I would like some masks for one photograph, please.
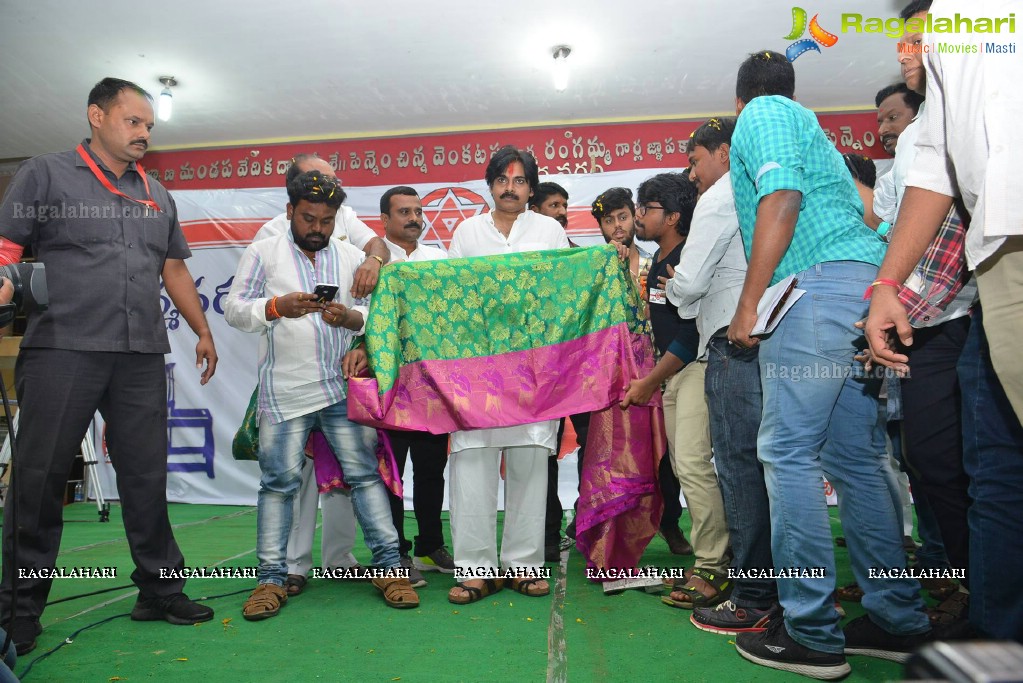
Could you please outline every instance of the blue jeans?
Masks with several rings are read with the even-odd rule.
[[[973,501],[967,514],[970,534],[970,620],[974,627],[988,638],[1023,640],[1023,593],[1019,592],[1018,579],[1023,570],[1023,430],[1004,392],[991,363],[981,309],[977,306],[958,367],[963,404],[964,466],[970,480],[969,493]]]
[[[386,487],[377,468],[375,430],[347,420],[347,402],[343,400],[331,406],[275,425],[263,416],[259,422],[259,462],[262,473],[257,505],[257,549],[259,583],[272,583],[282,587],[287,576],[286,551],[288,538],[292,525],[293,501],[300,488],[304,448],[310,433],[315,428],[321,431],[336,455],[347,483],[352,487],[352,500],[355,514],[363,531],[366,544],[372,552],[374,565],[381,568],[399,567],[398,537],[392,522]]]
[[[762,402],[758,347],[745,349],[729,344],[725,338],[712,338],[708,344],[708,357],[705,382],[705,392],[709,411],[711,436],[719,486],[721,490],[733,554],[732,566],[741,569],[765,569],[773,567],[770,540],[770,510],[762,465],[757,458],[757,433],[761,422]],[[730,600],[739,607],[768,609],[777,602],[776,582],[771,579],[736,579]]]
[[[3,656],[3,660],[0,664],[0,683],[17,683],[19,679],[15,675],[13,671],[16,665],[17,657],[15,645],[13,640]],[[0,644],[7,639],[7,633],[3,628],[0,628]]]
[[[824,568],[825,578],[797,578],[777,581],[789,636],[805,646],[822,652],[841,653],[845,645],[832,595],[835,588],[835,560],[822,476],[826,476],[839,494],[839,507],[855,579],[865,593],[862,603],[874,622],[890,633],[902,635],[924,633],[930,629],[916,579],[869,578],[869,568],[903,568],[906,564],[899,518],[892,496],[894,482],[879,426],[878,395],[881,379],[864,377],[861,366],[854,358],[861,335],[852,325],[868,313],[862,294],[876,275],[877,267],[859,262],[827,262],[798,273],[798,286],[807,293],[791,308],[773,333],[759,344],[764,410],[757,443],[771,504],[772,554],[778,568]]]

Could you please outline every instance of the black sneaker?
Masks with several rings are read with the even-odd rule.
[[[14,620],[12,625],[4,625],[11,636],[16,650],[16,654],[20,656],[28,653],[34,650],[37,645],[36,637],[42,632],[42,627],[38,619],[21,617]]]
[[[447,548],[442,546],[436,550],[426,555],[413,557],[413,567],[421,572],[432,571],[436,571],[447,574],[453,574],[456,568],[454,560]]]
[[[724,635],[737,635],[741,633],[765,631],[772,615],[775,611],[771,609],[759,609],[738,607],[730,599],[714,607],[699,607],[694,609],[690,619],[691,623],[701,630]]]
[[[916,635],[895,635],[888,632],[873,622],[868,615],[864,615],[849,622],[843,629],[846,641],[845,653],[849,655],[862,655],[880,658],[901,663],[906,662],[913,651],[934,639],[934,634],[930,631]]]
[[[736,636],[736,648],[740,655],[751,662],[770,668],[786,671],[821,680],[834,680],[842,678],[850,673],[851,669],[843,654],[826,653],[808,648],[796,642],[790,637],[784,624],[784,619],[780,614],[769,621],[766,631],[760,632],[742,633]]]
[[[176,625],[192,625],[211,620],[215,613],[211,608],[190,600],[183,592],[162,598],[156,597],[145,597],[140,593],[131,614],[131,619],[137,621],[152,621],[163,620]]]
[[[400,555],[400,567],[408,570],[408,579],[413,588],[425,587],[427,582],[421,571],[414,566],[411,557],[407,555]]]

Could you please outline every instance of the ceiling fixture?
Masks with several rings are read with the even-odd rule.
[[[568,87],[569,73],[569,69],[567,59],[571,52],[571,48],[564,45],[558,45],[553,50],[554,65],[553,74],[554,89],[559,92],[563,91]]]
[[[168,121],[172,116],[173,99],[171,87],[176,86],[178,81],[173,77],[165,76],[158,79],[165,86],[158,99],[157,116],[162,121]]]

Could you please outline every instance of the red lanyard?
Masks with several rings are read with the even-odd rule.
[[[148,199],[144,200],[138,199],[127,195],[115,188],[108,178],[101,170],[92,158],[86,151],[83,144],[81,142],[76,149],[77,152],[90,168],[94,175],[105,188],[112,193],[123,198],[136,203],[141,204],[157,212],[162,211],[157,203],[153,200],[149,189],[148,178],[141,165],[136,161],[136,170],[141,177]]]

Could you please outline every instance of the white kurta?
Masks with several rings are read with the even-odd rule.
[[[491,213],[482,214],[463,221],[455,230],[448,254],[449,258],[482,256],[565,248],[570,246],[565,231],[556,220],[528,210],[520,214],[513,225],[507,238],[496,227]],[[509,427],[455,432],[451,434],[451,453],[476,448],[501,448],[519,446],[539,446],[554,452],[557,447],[556,442],[558,419]]]
[[[439,248],[427,245],[418,244],[416,249],[409,255],[404,248],[392,242],[385,236],[383,240],[390,253],[390,263],[394,263],[403,261],[412,262],[417,262],[443,259],[447,258],[447,254]]]

